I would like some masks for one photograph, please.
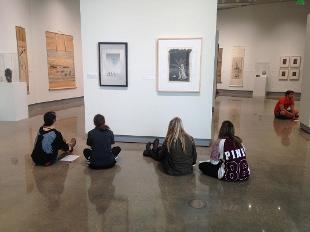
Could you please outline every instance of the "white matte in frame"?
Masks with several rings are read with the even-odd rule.
[[[291,68],[289,74],[289,79],[292,80],[299,80],[300,74],[300,69],[298,68]]]
[[[290,67],[293,68],[299,68],[301,64],[301,57],[299,56],[292,56],[290,59]]]
[[[284,68],[280,68],[279,75],[279,80],[288,80],[289,70],[290,69]]]
[[[284,56],[286,57],[281,57],[280,60],[280,67],[283,67],[288,68],[290,64],[290,57],[288,56]]]
[[[159,38],[157,41],[157,91],[168,92],[200,92],[201,72],[201,64],[202,42],[202,37],[196,38]],[[169,81],[169,50],[174,48],[179,49],[192,49],[190,57],[190,82],[185,82]]]

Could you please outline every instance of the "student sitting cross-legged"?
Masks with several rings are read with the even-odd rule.
[[[105,123],[105,119],[103,115],[97,114],[94,118],[94,122],[95,128],[88,132],[87,145],[91,147],[91,149],[84,149],[84,154],[85,158],[89,161],[89,167],[95,169],[103,169],[110,168],[114,166],[121,150],[121,148],[117,146],[112,148],[112,144],[115,144],[114,138],[114,134],[110,129]]]
[[[40,128],[38,133],[33,151],[31,156],[34,163],[38,165],[48,166],[52,164],[56,161],[62,158],[70,152],[72,152],[73,148],[77,142],[73,137],[70,142],[71,143],[66,143],[62,136],[62,135],[59,131],[55,129],[54,125],[56,121],[56,112],[48,112],[44,114],[44,125]],[[64,152],[58,155],[59,150]]]
[[[183,128],[181,119],[177,117],[170,121],[166,137],[162,146],[159,146],[159,140],[155,139],[153,144],[149,143],[146,145],[146,149],[143,153],[144,156],[147,156],[161,162],[163,168],[166,173],[170,175],[176,175],[176,176],[189,174],[193,173],[193,166],[196,162],[197,156],[195,144],[193,138],[185,132]]]
[[[212,144],[211,151],[211,156],[209,161],[199,163],[199,169],[206,175],[227,181],[242,181],[247,180],[250,174],[250,170],[246,158],[246,152],[241,139],[235,135],[234,128],[233,124],[229,121],[224,121],[221,126],[219,133],[218,140]]]

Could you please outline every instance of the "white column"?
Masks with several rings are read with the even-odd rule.
[[[310,62],[310,14],[308,14],[307,21],[306,43],[304,58],[304,66],[302,82],[301,95],[300,113],[301,117],[300,119],[301,121],[301,128],[305,130],[309,133],[310,133],[310,85],[310,65],[308,65]]]

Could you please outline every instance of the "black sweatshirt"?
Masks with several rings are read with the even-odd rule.
[[[34,162],[38,165],[44,165],[50,162],[52,162],[56,161],[58,153],[58,150],[68,151],[69,150],[69,146],[68,145],[64,140],[62,135],[59,131],[55,129],[51,129],[47,131],[43,130],[43,126],[39,130],[36,140],[34,148],[31,156]]]

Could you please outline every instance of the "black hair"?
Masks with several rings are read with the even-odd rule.
[[[96,127],[100,127],[104,125],[105,125],[105,119],[103,115],[99,114],[97,114],[96,116],[95,114],[94,120],[93,118],[94,124]]]
[[[237,136],[235,136],[235,131],[233,123],[231,121],[225,120],[227,121],[223,121],[219,132],[218,138],[221,139],[229,138],[233,140],[237,143],[240,144],[242,143],[242,139]]]
[[[5,77],[12,77],[12,70],[10,68],[6,68],[5,71]]]
[[[46,112],[44,115],[44,126],[50,126],[54,124],[56,120],[56,113],[52,111],[48,111],[50,112]]]
[[[285,96],[287,96],[291,94],[292,92],[294,95],[294,91],[290,90],[288,90],[285,92]]]

